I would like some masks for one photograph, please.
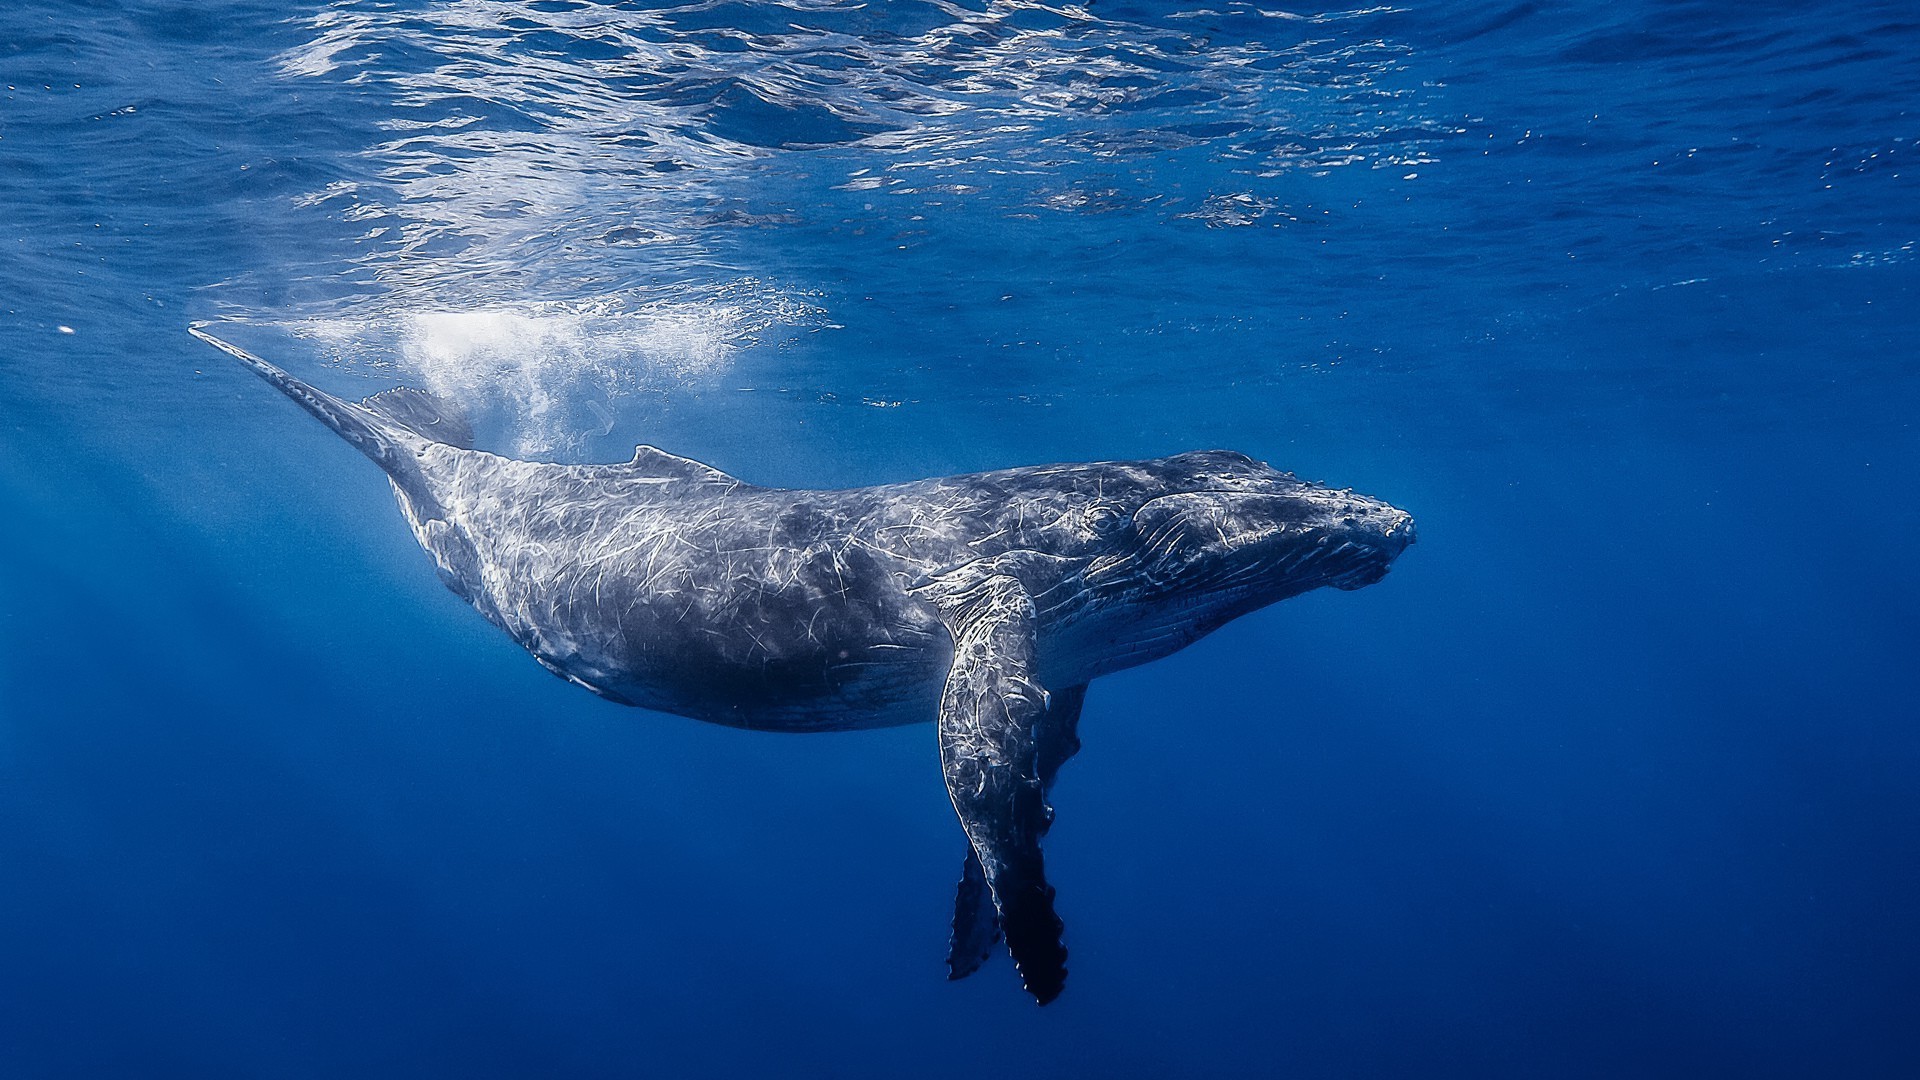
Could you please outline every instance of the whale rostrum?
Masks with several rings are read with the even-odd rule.
[[[950,938],[949,977],[970,975],[1003,936],[1026,989],[1043,1005],[1063,989],[1066,953],[1040,846],[1054,815],[1047,798],[1058,771],[1079,747],[1077,727],[1088,682],[1099,676],[1166,656],[1241,615],[1321,586],[1352,590],[1378,581],[1415,536],[1411,515],[1380,500],[1302,480],[1233,451],[1203,451],[1150,460],[1034,466],[845,490],[767,488],[645,445],[626,464],[570,465],[517,461],[476,449],[465,421],[425,392],[401,387],[353,403],[317,389],[195,325],[191,333],[240,360],[379,464],[391,480],[403,514],[445,583],[557,675],[612,701],[748,729],[830,731],[935,721],[946,788],[968,842]]]

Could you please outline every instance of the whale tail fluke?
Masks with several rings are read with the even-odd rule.
[[[396,480],[406,481],[417,472],[421,443],[443,443],[471,450],[473,443],[471,427],[455,411],[423,391],[405,387],[384,391],[359,402],[350,402],[309,385],[262,358],[206,332],[199,323],[188,327],[188,333],[239,360],[384,468]]]
[[[187,328],[193,336],[236,358],[328,426],[382,468],[392,480],[411,519],[443,518],[445,511],[422,457],[434,443],[472,449],[472,431],[464,419],[427,393],[407,387],[378,393],[360,402],[350,402],[312,386],[246,350],[209,334],[197,323]]]

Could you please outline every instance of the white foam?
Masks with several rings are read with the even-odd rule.
[[[802,301],[743,282],[729,295],[698,301],[660,301],[629,307],[616,299],[469,309],[412,309],[373,319],[315,319],[288,328],[299,336],[321,342],[337,362],[356,367],[393,365],[402,376],[473,414],[499,416],[518,456],[537,456],[568,450],[612,429],[616,403],[636,392],[697,383],[725,370],[738,352],[773,324],[801,322],[814,311]]]
[[[529,312],[499,309],[458,312],[415,312],[404,316],[399,347],[403,364],[420,374],[434,393],[475,404],[498,395],[521,412],[519,449],[525,453],[547,453],[571,440],[569,400],[591,394],[614,397],[661,376],[676,380],[721,366],[730,350],[728,343],[741,316],[737,309],[704,306],[691,310],[663,310],[632,316]]]

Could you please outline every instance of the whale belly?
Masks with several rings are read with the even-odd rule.
[[[490,560],[483,573],[485,601],[475,604],[552,671],[612,700],[731,726],[778,730],[831,730],[886,726],[932,720],[950,656],[950,636],[937,617],[899,590],[893,573],[823,545],[745,552],[695,549],[674,560],[568,558],[552,546],[515,549],[523,557]]]

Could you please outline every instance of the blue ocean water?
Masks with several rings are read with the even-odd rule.
[[[1920,1074],[1920,736],[1915,705],[1920,371],[1920,21],[1910,4],[1457,2],[1333,11],[962,0],[619,5],[557,0],[19,3],[0,13],[0,1076],[1893,1077]],[[369,462],[184,329],[202,319],[337,393],[424,384],[471,409],[490,448],[545,460],[623,460],[643,440],[767,484],[850,486],[1017,464],[1231,447],[1414,511],[1422,540],[1379,586],[1303,597],[1241,620],[1176,657],[1095,683],[1047,849],[1072,952],[1067,994],[1036,1010],[1002,957],[960,984],[941,978],[960,839],[926,727],[808,737],[745,733],[612,706],[553,679],[437,582]]]

